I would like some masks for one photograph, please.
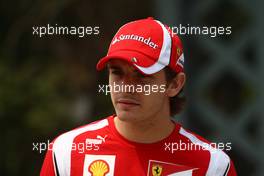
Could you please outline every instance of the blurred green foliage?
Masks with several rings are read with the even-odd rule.
[[[1,23],[0,34],[0,108],[1,128],[4,132],[2,136],[2,150],[0,175],[38,175],[45,155],[33,150],[33,143],[51,141],[60,134],[74,128],[109,115],[113,112],[110,98],[98,93],[98,84],[107,82],[106,72],[96,74],[95,66],[99,58],[105,55],[113,34],[124,22],[147,17],[151,13],[148,1],[140,2],[141,6],[137,6],[139,2],[107,1],[98,2],[94,1],[73,1],[69,0],[53,1],[24,1],[0,2],[0,19]],[[82,38],[64,35],[39,37],[32,35],[32,26],[44,26],[48,24],[67,26],[100,26],[100,34]]]

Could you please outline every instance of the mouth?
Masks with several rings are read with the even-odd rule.
[[[131,107],[138,106],[141,104],[136,100],[128,98],[120,98],[117,100],[117,104],[123,107]]]

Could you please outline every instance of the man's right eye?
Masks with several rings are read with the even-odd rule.
[[[121,75],[122,73],[122,71],[118,70],[110,70],[110,73],[114,75]]]

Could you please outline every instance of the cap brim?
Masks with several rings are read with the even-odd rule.
[[[155,62],[154,60],[147,56],[138,52],[132,51],[128,51],[122,50],[124,51],[119,51],[102,58],[98,62],[96,67],[98,71],[104,69],[108,61],[114,59],[122,60],[127,62],[133,66],[141,73],[145,75],[150,75],[137,67],[137,66],[144,67],[148,67],[154,64]]]

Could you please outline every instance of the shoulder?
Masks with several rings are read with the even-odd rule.
[[[83,134],[87,134],[88,136],[95,133],[99,133],[105,130],[109,125],[109,121],[108,119],[112,117],[110,116],[108,117],[91,123],[87,125],[82,126],[62,134],[53,140],[52,153],[54,161],[55,161],[56,167],[61,175],[67,175],[68,172],[69,174],[71,162],[71,153],[73,145],[74,139]]]
[[[108,118],[110,117],[99,120],[86,125],[79,127],[67,132],[60,135],[53,141],[53,148],[61,144],[65,145],[65,143],[70,143],[78,136],[84,133],[89,132],[93,132],[103,130],[109,125]]]
[[[74,129],[64,133],[60,135],[56,138],[54,139],[53,144],[53,149],[61,145],[65,146],[65,144],[70,143],[74,142],[73,141],[76,137],[85,133],[90,133],[90,134],[95,132],[97,133],[106,129],[109,125],[109,121],[108,119],[112,117],[110,115],[109,117],[99,120],[93,122],[88,124]]]
[[[179,133],[180,137],[185,141],[188,141],[188,143],[193,144],[192,152],[196,153],[200,153],[199,152],[195,152],[194,150],[200,151],[204,151],[205,153],[209,154],[208,161],[208,163],[206,175],[211,176],[222,176],[229,175],[228,173],[230,169],[230,167],[234,167],[230,158],[224,151],[216,147],[215,143],[210,142],[204,138],[196,134],[195,133],[185,129],[181,126],[180,125]],[[232,171],[235,168],[231,168]]]

